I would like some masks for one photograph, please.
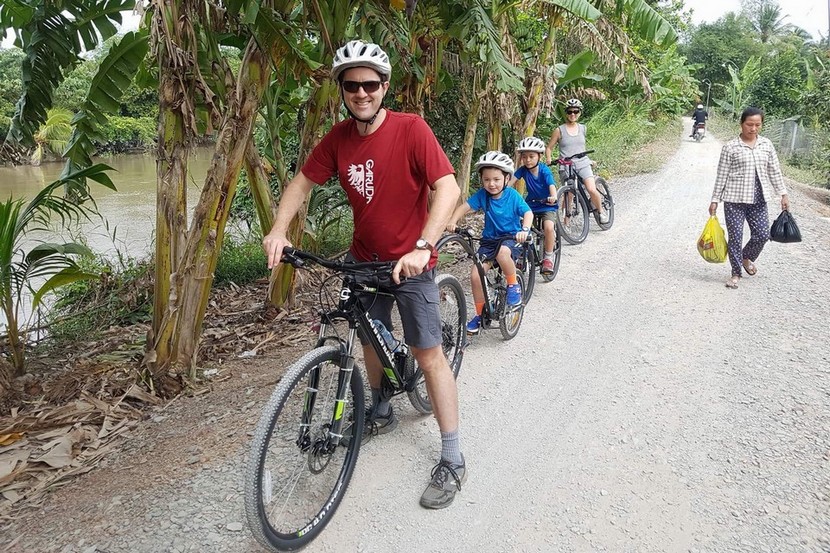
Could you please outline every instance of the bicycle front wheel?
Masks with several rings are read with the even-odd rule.
[[[597,190],[601,197],[601,201],[603,209],[608,215],[608,221],[605,223],[600,222],[600,215],[598,211],[594,213],[595,218],[598,225],[602,230],[606,230],[610,229],[614,221],[614,203],[608,186],[605,180],[601,177],[596,177],[595,182]]]
[[[256,540],[271,551],[289,551],[301,548],[317,537],[331,519],[343,497],[354,470],[360,446],[361,439],[350,439],[347,446],[333,444],[330,429],[335,418],[347,417],[343,422],[344,429],[351,419],[353,436],[362,436],[364,413],[364,397],[362,380],[357,369],[350,374],[341,365],[341,349],[335,346],[324,346],[312,350],[291,366],[281,380],[264,409],[256,428],[245,472],[245,510],[249,526]],[[350,388],[345,403],[337,403],[338,382],[342,380]]]
[[[466,301],[462,286],[458,280],[453,275],[441,274],[436,277],[435,281],[439,291],[439,308],[441,316],[442,349],[455,378],[457,378],[463,358],[466,336]],[[433,410],[426,386],[426,382],[422,371],[417,369],[417,384],[408,396],[414,408],[422,414],[431,414]]]
[[[500,330],[504,339],[509,340],[516,336],[522,321],[525,305],[522,303],[516,306],[510,306],[505,304],[503,313],[499,321]],[[517,279],[523,293],[525,289],[524,277],[522,273],[517,273]]]
[[[535,286],[537,268],[540,261],[537,256],[537,244],[533,244],[527,248],[524,254],[522,275],[524,276],[525,284],[523,299],[525,304],[528,303],[533,293]],[[543,236],[538,238],[543,244]]]
[[[585,200],[573,185],[566,185],[559,189],[557,196],[559,208],[557,212],[557,230],[564,240],[575,245],[582,243],[587,237],[589,229],[589,211]]]
[[[561,259],[562,245],[560,233],[557,230],[555,241],[553,256],[553,271],[548,273],[540,272],[545,283],[553,281],[558,273]]]

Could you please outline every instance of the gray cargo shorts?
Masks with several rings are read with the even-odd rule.
[[[435,281],[435,268],[416,276],[408,278],[397,286],[391,280],[378,282],[370,277],[357,277],[357,282],[371,282],[374,287],[376,283],[381,291],[392,294],[394,297],[363,292],[359,297],[363,305],[369,312],[371,318],[379,320],[400,339],[400,333],[395,333],[391,316],[393,304],[396,301],[404,333],[404,341],[408,346],[420,349],[428,349],[442,344],[442,334],[439,304],[439,291]],[[365,345],[365,341],[361,337],[361,343]],[[350,254],[347,259],[353,260]]]

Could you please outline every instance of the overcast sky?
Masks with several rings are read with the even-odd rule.
[[[783,15],[789,16],[783,21],[801,27],[811,34],[815,40],[819,40],[821,35],[826,37],[828,33],[828,5],[827,0],[778,0]],[[740,12],[740,0],[685,0],[686,9],[693,9],[693,21],[697,24],[704,22],[713,22],[729,11]]]

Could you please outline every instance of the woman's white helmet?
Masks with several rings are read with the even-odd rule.
[[[341,73],[347,69],[355,67],[369,67],[375,70],[382,76],[383,80],[387,80],[391,74],[391,66],[388,55],[377,45],[372,43],[367,43],[361,40],[352,40],[337,50],[334,57],[331,72],[331,77],[337,81]]]
[[[498,151],[488,151],[480,157],[475,166],[476,171],[480,171],[482,168],[491,167],[497,168],[504,172],[508,173],[512,175],[514,172],[514,164],[512,158],[506,154]]]
[[[536,152],[541,154],[545,152],[546,146],[544,142],[540,139],[536,137],[532,136],[524,138],[520,141],[517,147],[517,152]]]
[[[581,101],[580,100],[575,98],[570,98],[566,103],[566,107],[569,108],[574,108],[583,109],[583,105]]]

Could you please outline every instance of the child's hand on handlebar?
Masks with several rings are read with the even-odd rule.
[[[450,232],[455,232],[457,228],[457,224],[455,222],[451,222],[446,225],[446,230]]]
[[[526,241],[528,237],[529,233],[529,232],[524,231],[520,231],[516,233],[515,238],[518,243],[522,243]]]

